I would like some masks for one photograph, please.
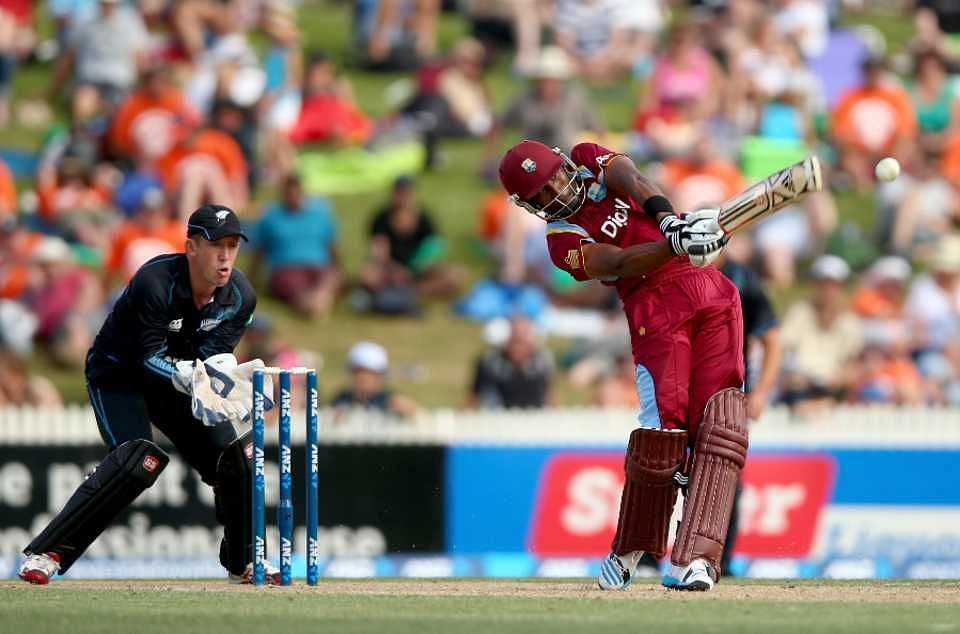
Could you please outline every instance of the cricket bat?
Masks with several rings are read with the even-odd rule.
[[[721,204],[718,221],[725,232],[729,235],[782,208],[799,201],[809,193],[821,191],[823,184],[819,159],[815,156],[809,156],[802,161],[770,175],[741,193]]]

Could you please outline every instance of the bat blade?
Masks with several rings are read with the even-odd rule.
[[[819,159],[815,156],[810,156],[797,163],[770,175],[720,206],[719,223],[727,234],[733,233],[774,212],[798,201],[810,193],[821,191],[823,184]]]

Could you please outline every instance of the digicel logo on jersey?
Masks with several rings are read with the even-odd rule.
[[[546,464],[541,477],[529,539],[530,552],[543,556],[602,556],[608,553],[618,520],[620,496],[623,485],[623,456],[618,453],[574,453],[556,455]],[[741,500],[741,531],[736,551],[747,556],[801,557],[809,553],[822,510],[832,489],[835,467],[830,456],[812,455],[752,456],[744,473],[744,494]]]

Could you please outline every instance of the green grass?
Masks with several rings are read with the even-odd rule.
[[[428,306],[424,320],[357,317],[343,302],[325,322],[311,322],[297,318],[284,307],[265,298],[261,292],[261,310],[268,312],[281,327],[281,337],[296,347],[313,350],[325,356],[322,391],[327,395],[344,380],[342,362],[346,349],[358,339],[369,338],[387,345],[397,370],[391,378],[395,388],[414,397],[427,407],[456,406],[463,402],[468,386],[472,359],[483,347],[478,328],[455,317],[447,305]],[[489,187],[479,176],[488,155],[483,141],[465,140],[443,143],[439,168],[420,177],[419,193],[450,243],[450,260],[465,268],[473,280],[490,273],[491,266],[476,245],[477,206]],[[303,4],[300,15],[305,51],[321,49],[340,62],[353,84],[360,106],[375,118],[391,112],[386,93],[390,85],[406,76],[400,73],[369,73],[351,66],[355,56],[351,40],[351,2],[344,0],[311,0]],[[372,215],[387,197],[387,191],[332,198],[342,227],[342,249],[348,274],[355,274],[366,257],[366,230]],[[627,130],[640,88],[637,83],[629,80],[610,86],[589,88],[589,92],[610,131]],[[890,50],[900,50],[910,33],[909,21],[887,13],[871,11],[844,16],[845,24],[871,23],[885,33]],[[52,378],[70,402],[87,400],[79,370],[55,367],[42,352],[32,360],[33,369]],[[526,85],[510,73],[510,55],[503,54],[495,60],[486,79],[500,109]],[[50,66],[32,65],[19,70],[14,93],[16,98],[42,98],[51,78]],[[842,220],[849,220],[868,231],[873,219],[873,199],[842,194],[838,200]],[[441,50],[447,50],[457,38],[467,33],[467,23],[454,14],[443,14],[438,37]],[[13,126],[4,131],[4,145],[38,149],[44,132]],[[557,389],[559,405],[583,404],[587,398],[585,392],[573,390],[561,379]],[[793,289],[775,298],[781,304],[798,296]],[[255,194],[259,204],[269,200],[273,192],[262,190]],[[502,139],[502,147],[516,139],[509,134]],[[551,341],[552,348],[563,348],[564,341]],[[49,21],[42,20],[44,33],[50,33]]]
[[[761,584],[742,584],[739,598],[729,599],[709,594],[690,596],[649,588],[631,589],[615,598],[586,590],[586,583],[550,584],[559,590],[550,596],[528,596],[537,590],[538,582],[515,582],[516,594],[467,590],[443,593],[449,596],[431,596],[430,582],[419,582],[406,593],[402,582],[392,595],[377,590],[378,581],[355,583],[348,592],[322,588],[320,592],[280,590],[219,591],[211,584],[191,590],[188,584],[172,582],[167,586],[134,582],[93,589],[75,581],[42,588],[0,586],[0,631],[82,634],[106,632],[232,634],[238,632],[296,633],[300,632],[420,634],[437,633],[477,634],[544,633],[615,631],[692,632],[948,632],[960,629],[960,606],[947,603],[924,603],[922,597],[891,602],[843,601],[840,596],[818,601],[764,600],[746,596]],[[835,584],[839,594],[854,584]]]

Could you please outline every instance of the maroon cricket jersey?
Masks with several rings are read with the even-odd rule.
[[[593,143],[582,143],[575,146],[571,153],[571,159],[577,165],[587,191],[586,199],[581,209],[568,218],[547,223],[547,243],[551,258],[556,266],[566,271],[579,281],[591,279],[584,270],[581,246],[585,241],[610,244],[623,248],[639,244],[661,241],[665,238],[654,220],[647,215],[639,204],[630,198],[623,199],[615,196],[607,190],[604,184],[604,170],[613,158],[622,155]],[[607,284],[615,286],[622,301],[627,305],[630,297],[641,286],[657,278],[686,270],[697,271],[687,257],[675,257],[648,275],[603,281]]]

